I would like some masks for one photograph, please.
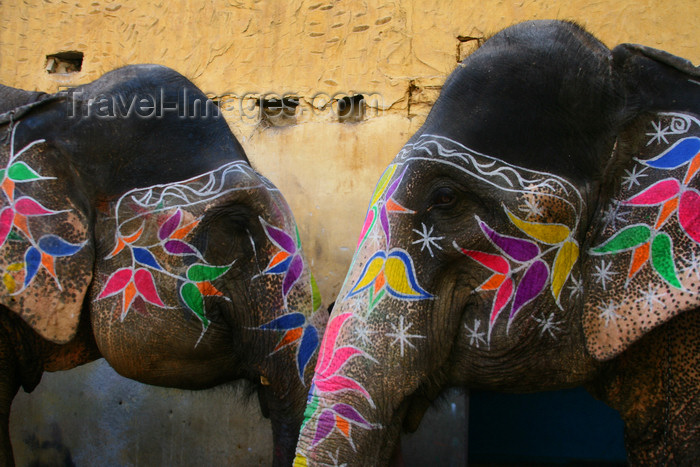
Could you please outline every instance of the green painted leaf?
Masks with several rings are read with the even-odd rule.
[[[651,230],[649,226],[645,225],[632,225],[621,230],[603,244],[592,249],[593,252],[598,254],[615,253],[636,247],[643,244],[649,240],[651,236]]]
[[[42,177],[35,171],[25,163],[20,161],[15,163],[10,166],[7,172],[8,178],[14,181],[20,182],[41,179]]]
[[[24,238],[16,232],[13,229],[8,235],[8,240],[13,241],[24,241]]]
[[[212,266],[201,264],[194,264],[188,268],[186,275],[189,280],[196,282],[210,281],[218,278],[227,272],[228,272],[231,266]]]
[[[665,280],[671,285],[680,289],[682,286],[677,276],[676,271],[675,264],[673,260],[672,241],[668,234],[661,232],[653,239],[651,246],[651,254],[652,264],[654,268],[659,274]]]
[[[311,273],[310,275],[312,294],[312,312],[320,308],[322,304],[322,300],[318,286],[314,276]]]
[[[6,170],[4,169],[0,169],[0,180],[3,180],[5,178]]]
[[[188,307],[202,322],[205,329],[209,326],[209,322],[204,313],[204,302],[202,294],[194,283],[188,282],[183,284],[180,290],[181,297]]]

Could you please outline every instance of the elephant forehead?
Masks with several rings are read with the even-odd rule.
[[[476,152],[451,139],[436,135],[421,135],[415,141],[404,146],[395,159],[396,166],[407,165],[416,166],[419,172],[422,165],[441,164],[457,175],[476,180],[485,187],[503,192],[502,203],[515,203],[515,209],[529,212],[530,217],[547,216],[559,218],[565,213],[577,217],[583,208],[584,202],[580,192],[573,184],[556,174],[538,171],[510,164],[497,158]],[[404,173],[399,168],[395,173]]]

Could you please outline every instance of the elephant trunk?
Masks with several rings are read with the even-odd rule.
[[[294,457],[294,452],[297,442],[302,421],[302,413],[303,407],[295,401],[304,400],[301,394],[291,395],[287,392],[280,394],[270,386],[263,386],[259,388],[258,394],[261,410],[264,416],[270,419],[273,437],[273,444],[274,448],[272,465],[276,467],[288,466],[292,464]],[[294,393],[300,392],[293,388]],[[303,386],[299,389],[304,390]]]

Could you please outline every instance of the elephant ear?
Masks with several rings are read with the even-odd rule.
[[[41,336],[55,343],[66,343],[73,337],[77,329],[84,298],[92,278],[94,253],[91,228],[86,213],[88,209],[71,168],[52,146],[41,139],[15,139],[16,129],[25,123],[21,120],[1,127],[1,131],[7,132],[6,143],[0,147],[0,303],[17,313]]]
[[[639,102],[638,115],[619,136],[617,146],[612,157],[612,194],[598,216],[597,223],[588,240],[588,272],[583,320],[588,350],[596,359],[605,360],[615,357],[646,333],[680,313],[700,306],[700,126],[700,72],[686,61],[649,48],[625,45],[615,49],[614,54],[619,69],[628,82],[628,102]]]

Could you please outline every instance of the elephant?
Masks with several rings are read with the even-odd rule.
[[[102,357],[121,375],[147,384],[186,389],[202,389],[241,380],[259,400],[263,415],[271,419],[274,447],[274,465],[291,465],[318,347],[328,314],[321,310],[321,297],[304,255],[292,211],[280,191],[253,168],[218,108],[190,81],[172,69],[156,65],[130,65],[107,73],[93,82],[53,94],[27,92],[8,87],[0,87],[0,179],[0,357],[1,465],[14,463],[8,430],[9,405],[21,386],[29,393],[39,382],[44,371],[67,370]]]
[[[294,465],[382,465],[388,462],[402,430],[415,431],[425,410],[448,386],[507,392],[532,392],[581,386],[619,412],[625,425],[625,444],[630,464],[688,464],[700,458],[700,287],[700,176],[700,70],[682,58],[641,45],[622,44],[611,50],[574,22],[543,20],[515,24],[493,35],[451,73],[425,121],[382,174],[371,197],[357,247],[322,340]]]

